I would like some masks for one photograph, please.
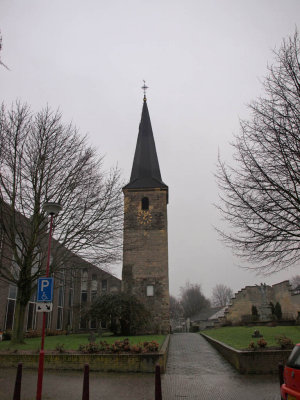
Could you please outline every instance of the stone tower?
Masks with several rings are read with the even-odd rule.
[[[162,181],[146,98],[144,97],[142,113],[130,181],[123,189],[124,197],[124,233],[122,283],[124,291],[136,295],[152,313],[150,333],[168,333],[170,324],[169,313],[168,251],[167,211],[168,195],[168,186]]]

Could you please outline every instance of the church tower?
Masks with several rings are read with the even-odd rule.
[[[167,219],[168,186],[162,181],[147,103],[146,95],[144,97],[142,113],[130,181],[123,189],[124,197],[124,237],[122,282],[124,291],[136,295],[152,313],[150,333],[168,333],[170,324],[169,315],[169,291],[168,268],[168,242]]]

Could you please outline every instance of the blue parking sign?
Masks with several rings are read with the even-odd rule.
[[[38,285],[37,302],[51,302],[53,298],[53,278],[43,277],[45,278],[38,278]]]

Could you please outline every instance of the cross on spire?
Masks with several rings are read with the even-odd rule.
[[[144,93],[144,101],[148,100],[147,99],[146,96],[146,92],[148,88],[146,85],[145,80],[143,80],[144,84],[141,88],[143,89]]]

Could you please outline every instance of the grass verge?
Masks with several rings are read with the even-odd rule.
[[[77,350],[80,344],[86,345],[90,342],[88,340],[89,334],[87,333],[83,334],[77,334],[65,335],[51,336],[45,337],[45,350],[55,350],[57,345],[64,345],[64,350]],[[10,341],[6,341],[0,342],[0,351],[15,350],[29,350],[36,351],[40,349],[41,341],[41,337],[36,338],[26,339],[24,344],[13,345]],[[131,344],[136,344],[144,342],[153,340],[159,343],[160,347],[163,343],[166,335],[146,335],[142,336],[127,336]],[[101,341],[105,341],[110,344],[115,342],[117,340],[122,340],[126,338],[125,336],[106,336],[102,337],[96,337],[96,343],[99,343]]]
[[[294,344],[299,343],[300,341],[300,326],[281,326],[273,327],[259,326],[251,327],[226,327],[201,331],[205,334],[236,349],[246,349],[251,341],[257,342],[258,339],[252,337],[254,330],[258,330],[263,336],[267,343],[267,346],[278,346],[276,340],[276,336],[284,335],[292,340]]]

